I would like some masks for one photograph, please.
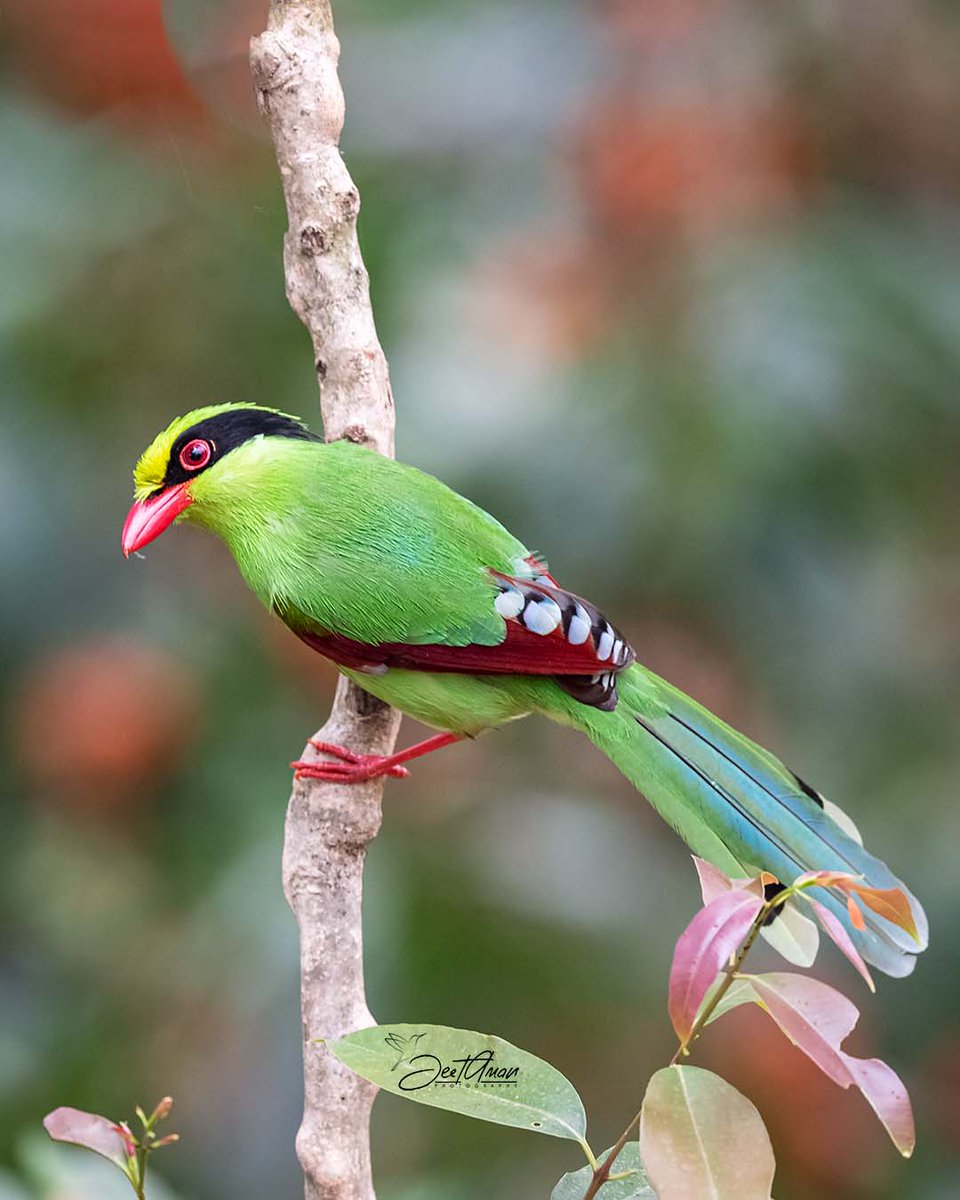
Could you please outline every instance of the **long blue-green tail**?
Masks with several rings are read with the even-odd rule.
[[[769,753],[740,734],[677,689],[637,664],[620,675],[618,708],[608,714],[580,705],[565,708],[564,719],[573,720],[645,796],[695,853],[735,877],[765,869],[786,883],[808,870],[842,870],[861,876],[870,887],[902,889],[910,901],[920,941],[874,912],[865,910],[867,928],[861,931],[851,926],[844,898],[818,889],[814,894],[843,921],[863,958],[891,976],[907,976],[927,942],[927,920],[920,904],[884,864],[864,850],[852,822]]]

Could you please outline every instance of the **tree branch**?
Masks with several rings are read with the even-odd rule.
[[[369,295],[369,283],[355,231],[360,198],[338,150],[345,106],[337,72],[339,51],[329,0],[271,0],[267,30],[251,42],[251,63],[260,108],[268,122],[283,183],[289,222],[284,251],[287,296],[312,337],[326,440],[345,437],[393,456],[394,411],[386,360],[377,337]],[[376,1089],[337,1062],[314,1038],[334,1038],[373,1023],[364,998],[361,919],[362,875],[366,847],[380,827],[383,780],[345,786],[306,780],[295,782],[288,807],[283,860],[284,891],[300,927],[305,1106],[296,1148],[304,1171],[306,1200],[374,1200],[369,1153],[369,1117]],[[341,677],[331,717],[317,736],[364,753],[388,754],[394,746],[400,715]],[[302,757],[316,757],[311,746]]]

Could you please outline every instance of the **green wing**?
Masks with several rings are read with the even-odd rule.
[[[397,641],[411,644],[496,645],[504,639],[504,624],[492,605],[496,590],[487,568],[513,575],[535,572],[523,562],[530,552],[494,518],[431,476],[346,442],[320,447],[306,443],[292,447],[296,479],[296,512],[289,495],[279,509],[287,514],[268,563],[246,562],[242,545],[233,547],[242,570],[259,593],[293,628],[334,633],[370,644]]]

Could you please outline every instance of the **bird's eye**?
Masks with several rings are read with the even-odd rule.
[[[203,439],[193,439],[182,448],[179,457],[180,464],[185,470],[196,471],[206,466],[210,461],[213,451],[211,443]]]

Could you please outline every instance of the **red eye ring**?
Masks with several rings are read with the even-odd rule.
[[[190,441],[180,450],[179,461],[182,468],[188,471],[196,471],[208,465],[212,457],[213,447],[211,443],[204,439],[197,438]]]

